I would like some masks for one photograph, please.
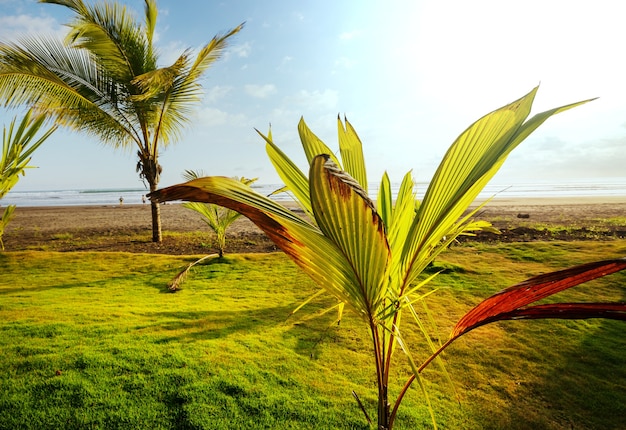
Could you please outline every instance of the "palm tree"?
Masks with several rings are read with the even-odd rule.
[[[159,149],[177,141],[184,126],[189,123],[191,108],[199,102],[202,89],[199,80],[208,67],[221,57],[229,38],[241,30],[243,24],[223,34],[216,36],[198,52],[194,59],[191,50],[185,50],[171,66],[157,67],[158,55],[153,44],[158,11],[155,0],[145,0],[145,20],[142,26],[124,6],[114,2],[104,2],[88,6],[81,0],[40,0],[40,2],[64,6],[74,13],[65,42],[46,36],[24,38],[16,42],[0,43],[0,98],[9,107],[27,105],[40,112],[46,112],[64,126],[98,137],[102,142],[117,148],[136,148],[138,158],[137,171],[152,191],[156,190],[162,169],[159,163]],[[161,242],[161,226],[159,206],[152,202],[152,237],[154,242]]]
[[[25,169],[33,167],[29,165],[33,152],[42,145],[45,140],[57,129],[56,125],[51,127],[35,140],[37,134],[45,123],[46,117],[43,115],[33,116],[33,112],[29,110],[24,116],[16,127],[17,118],[14,118],[10,124],[8,130],[3,128],[3,145],[0,160],[0,199],[2,199],[13,187],[18,181],[20,176],[25,174]],[[2,237],[6,226],[13,216],[15,208],[15,205],[9,205],[2,213],[0,220],[0,249],[4,250],[4,245],[2,241]]]
[[[410,174],[406,175],[394,203],[388,176],[384,174],[376,204],[368,197],[366,174],[361,142],[350,124],[339,121],[339,141],[341,160],[301,122],[299,126],[300,137],[309,163],[308,177],[273,143],[271,133],[265,137],[268,155],[288,189],[295,196],[308,216],[303,218],[238,181],[223,177],[209,177],[197,179],[152,193],[149,198],[160,201],[183,200],[218,204],[240,212],[265,232],[321,289],[338,299],[340,311],[345,307],[361,318],[370,331],[378,390],[378,429],[391,429],[403,397],[412,383],[416,380],[427,400],[427,394],[421,379],[421,370],[456,338],[481,325],[500,320],[518,318],[584,318],[599,317],[626,319],[626,304],[557,304],[529,306],[536,301],[582,282],[626,268],[626,258],[587,265],[531,279],[484,301],[459,321],[448,343],[437,346],[415,306],[431,293],[426,286],[435,275],[424,278],[423,270],[460,235],[490,227],[472,220],[473,211],[466,215],[468,207],[501,166],[510,152],[550,116],[583,103],[572,104],[540,113],[527,120],[537,88],[522,98],[479,119],[458,137],[444,157],[420,203],[416,199]],[[414,318],[430,347],[423,365],[419,365],[404,339],[401,323],[404,311]],[[391,405],[392,394],[388,390],[392,356],[399,347],[405,352],[413,372]]]

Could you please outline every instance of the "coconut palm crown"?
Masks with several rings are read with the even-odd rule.
[[[426,285],[435,275],[423,277],[424,269],[460,235],[490,228],[489,223],[473,221],[474,212],[468,209],[514,148],[551,116],[586,102],[575,103],[540,113],[528,119],[537,88],[525,96],[479,119],[461,134],[448,150],[434,175],[421,202],[416,199],[411,173],[405,175],[396,198],[392,199],[391,185],[387,174],[383,175],[376,202],[368,197],[367,179],[361,141],[349,122],[338,119],[340,159],[301,120],[298,130],[309,165],[307,176],[274,144],[271,133],[264,137],[269,157],[288,190],[300,204],[307,216],[302,217],[238,181],[223,177],[205,177],[153,192],[150,196],[155,201],[183,200],[214,203],[238,211],[255,223],[324,291],[338,299],[340,311],[345,307],[364,321],[371,335],[378,390],[378,429],[392,429],[400,401],[413,381],[418,381],[424,395],[428,398],[420,374],[421,370],[453,340],[478,326],[501,319],[558,317],[563,309],[558,306],[535,309],[527,306],[535,301],[591,278],[579,275],[592,273],[596,277],[626,268],[626,258],[599,263],[594,266],[578,268],[578,272],[564,271],[548,279],[540,277],[514,287],[509,291],[478,306],[459,322],[448,342],[440,345],[433,341],[414,306],[432,292]],[[405,341],[400,323],[405,310],[414,318],[430,346],[429,356],[421,367]],[[405,352],[413,372],[393,404],[389,403],[389,376],[393,353],[398,346]],[[602,317],[622,319],[626,318],[626,305],[591,304],[571,311],[570,315],[577,318]]]
[[[206,71],[223,53],[229,38],[241,30],[243,24],[215,37],[194,55],[187,49],[169,66],[159,67],[154,41],[158,10],[155,0],[145,0],[144,24],[135,20],[133,14],[117,2],[86,3],[81,0],[40,0],[40,2],[64,6],[73,12],[73,19],[68,25],[69,31],[64,41],[48,36],[23,37],[17,41],[0,43],[0,99],[7,107],[29,106],[39,112],[44,112],[66,127],[95,136],[103,143],[118,148],[135,148],[138,158],[137,171],[152,191],[156,190],[162,169],[159,163],[159,149],[179,140],[181,131],[189,122],[192,110],[199,102],[202,90],[199,80]],[[152,204],[153,241],[161,241],[160,211],[158,205]]]

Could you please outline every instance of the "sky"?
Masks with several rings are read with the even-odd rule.
[[[156,44],[160,53],[159,67],[169,65],[187,48],[198,49],[216,35],[245,22],[245,28],[233,39],[223,58],[211,67],[202,80],[204,96],[180,141],[161,152],[161,187],[183,182],[182,173],[189,168],[211,175],[258,177],[258,184],[280,183],[265,153],[265,144],[254,128],[266,133],[271,123],[274,141],[306,171],[306,163],[296,130],[300,117],[330,148],[337,149],[337,115],[346,116],[363,141],[369,180],[377,183],[385,170],[396,183],[410,170],[417,181],[428,181],[448,147],[462,131],[481,116],[518,98],[540,84],[533,113],[597,96],[595,101],[551,118],[513,152],[494,181],[503,185],[532,182],[564,182],[626,177],[626,26],[623,22],[624,7],[621,1],[538,0],[512,1],[493,0],[456,1],[442,0],[339,1],[237,0],[227,1],[157,0],[159,11]],[[135,171],[135,150],[117,150],[101,144],[96,138],[60,129],[32,157],[33,168],[15,186],[13,191],[138,188],[144,187]],[[70,15],[64,7],[27,0],[0,0],[0,41],[12,41],[24,34],[63,36]],[[143,19],[143,0],[127,0],[121,2]],[[0,122],[6,125],[21,111],[0,110]]]

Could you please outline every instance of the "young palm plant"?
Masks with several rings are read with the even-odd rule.
[[[193,56],[191,50],[185,50],[170,66],[158,67],[159,56],[154,44],[158,10],[155,0],[145,0],[144,22],[138,22],[126,7],[116,2],[102,2],[91,5],[79,0],[39,0],[43,3],[62,5],[73,13],[73,20],[68,24],[69,32],[64,41],[44,36],[26,37],[14,42],[0,43],[0,99],[9,107],[29,106],[53,117],[66,127],[98,137],[101,142],[116,148],[135,149],[138,157],[137,170],[141,179],[146,181],[151,192],[157,189],[162,169],[159,163],[159,151],[177,140],[185,126],[190,122],[192,108],[199,103],[202,92],[201,78],[211,65],[221,57],[231,37],[241,30],[242,24],[223,34],[217,35]],[[152,241],[162,241],[160,207],[152,202]]]
[[[368,197],[366,172],[361,143],[350,122],[338,120],[341,163],[329,148],[309,130],[302,119],[297,129],[309,164],[308,178],[274,143],[270,133],[264,137],[269,157],[289,191],[293,194],[308,216],[302,219],[288,209],[235,180],[223,177],[201,178],[150,193],[154,201],[182,200],[214,203],[242,213],[264,231],[322,290],[334,296],[340,302],[339,309],[347,308],[361,318],[370,331],[378,391],[377,429],[391,429],[404,394],[415,379],[426,394],[419,373],[448,343],[442,346],[433,343],[413,305],[430,293],[425,287],[434,276],[423,278],[423,270],[459,236],[490,227],[487,223],[472,221],[473,211],[466,211],[514,148],[551,116],[586,102],[570,104],[528,117],[538,87],[525,96],[479,119],[460,135],[445,154],[421,202],[416,201],[410,174],[406,174],[394,202],[388,175],[383,176],[376,204]],[[561,316],[558,305],[531,310],[526,308],[528,304],[587,279],[625,268],[626,259],[600,263],[592,270],[584,267],[573,274],[567,271],[552,275],[554,280],[536,279],[486,301],[460,321],[452,336],[452,340],[477,326],[506,318],[544,318]],[[404,310],[413,316],[430,346],[431,357],[420,367],[404,340],[401,323]],[[392,358],[398,346],[406,353],[413,374],[390,404],[389,380]],[[572,310],[568,316],[624,318],[624,304],[611,305],[593,304],[588,308]],[[436,426],[433,412],[429,403],[432,419]]]
[[[192,267],[204,261],[214,257],[222,258],[226,247],[226,231],[231,224],[241,216],[241,214],[233,210],[209,203],[191,202],[185,202],[183,206],[200,214],[206,223],[216,236],[216,242],[218,249],[218,253],[205,256],[189,264],[170,281],[168,286],[169,290],[174,292],[179,290],[184,282]],[[197,179],[203,175],[197,171],[187,170],[183,176],[187,180]],[[250,185],[258,179],[249,179],[242,177],[237,180],[246,185]]]
[[[241,216],[239,212],[213,204],[208,203],[188,202],[183,204],[184,207],[194,211],[202,215],[203,220],[216,235],[216,244],[218,248],[218,254],[221,258],[224,253],[226,245],[226,231],[231,224]],[[197,179],[203,175],[197,172],[188,170],[183,176],[187,180]],[[250,179],[242,177],[236,179],[246,185],[250,185],[255,182],[258,178]]]
[[[17,118],[14,118],[10,124],[9,129],[3,128],[3,144],[0,162],[0,200],[8,193],[19,180],[20,175],[24,175],[25,169],[33,167],[29,165],[33,152],[42,145],[45,140],[58,128],[54,125],[35,140],[35,139],[46,119],[44,115],[33,115],[33,112],[29,110],[16,127],[16,122]],[[0,249],[4,250],[4,245],[2,239],[5,228],[14,215],[15,205],[10,205],[3,211],[0,221]]]

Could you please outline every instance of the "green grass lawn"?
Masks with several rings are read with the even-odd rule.
[[[330,325],[336,314],[311,317],[334,303],[329,299],[314,302],[290,318],[290,312],[317,289],[283,254],[235,255],[195,267],[180,293],[167,293],[167,283],[192,257],[116,253],[5,252],[0,255],[0,429],[120,428],[147,429],[300,429],[369,428],[351,392],[355,391],[375,419],[376,392],[368,333],[356,318],[346,315],[339,327]],[[610,320],[503,322],[475,330],[448,348],[444,358],[455,387],[451,388],[436,366],[425,371],[429,392],[441,429],[621,429],[626,415],[626,343],[623,323]],[[441,289],[426,299],[443,339],[461,315],[490,294],[533,275],[584,262],[626,255],[626,241],[602,242],[561,242],[493,245],[466,244],[449,251],[433,270],[446,269],[433,283]],[[626,274],[620,273],[561,294],[564,300],[626,300]],[[420,390],[414,386],[405,399],[395,428],[430,428],[430,417]],[[397,392],[410,371],[400,352],[396,357],[393,393]],[[414,329],[408,340],[414,354],[426,358],[424,343]],[[408,316],[403,320],[405,333],[411,328]]]

